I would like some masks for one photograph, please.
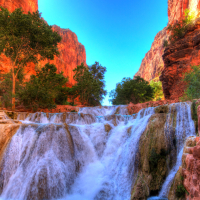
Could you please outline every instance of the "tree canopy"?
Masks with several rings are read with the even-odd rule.
[[[21,8],[14,10],[11,14],[6,8],[0,7],[0,53],[4,53],[8,57],[10,58],[12,64],[11,65],[12,80],[13,84],[12,89],[12,102],[13,110],[15,107],[15,80],[19,71],[26,66],[27,63],[30,62],[37,63],[39,59],[42,60],[46,58],[49,59],[54,59],[54,55],[58,55],[59,53],[57,48],[57,44],[61,41],[61,37],[58,33],[53,31],[51,26],[48,25],[41,17],[38,11],[32,13],[24,14]]]
[[[30,81],[26,83],[24,89],[19,92],[19,97],[21,102],[23,102],[23,105],[34,110],[36,110],[39,108],[46,108],[50,109],[55,107],[55,101],[57,100],[58,103],[62,103],[62,102],[67,100],[67,92],[68,88],[66,87],[65,86],[68,80],[68,79],[63,76],[63,73],[56,74],[57,69],[55,65],[47,63],[40,71],[38,71],[36,75],[32,75]]]
[[[154,99],[152,100],[157,101],[163,99],[164,97],[162,86],[162,82],[161,81],[157,81],[151,80],[150,82],[150,86],[154,88]]]
[[[102,66],[97,62],[95,62],[95,64],[86,68],[83,63],[73,70],[75,72],[74,79],[77,83],[73,86],[73,97],[76,98],[78,97],[82,104],[93,106],[101,105],[100,104],[101,102],[106,95],[105,85],[104,76],[105,71],[106,73],[106,68]]]
[[[184,100],[188,99],[190,100],[195,99],[199,99],[200,97],[200,65],[198,66],[192,66],[192,70],[186,73],[185,74],[183,79],[187,85],[187,87],[184,94],[183,98]]]
[[[142,78],[138,76],[135,76],[134,79],[128,78],[123,78],[121,82],[117,84],[115,89],[110,92],[109,97],[112,99],[108,100],[114,105],[122,105],[127,104],[131,102],[135,104],[137,103],[141,103],[152,100],[154,96],[154,90],[149,84],[149,83]]]

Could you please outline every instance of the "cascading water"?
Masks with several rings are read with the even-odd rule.
[[[176,162],[172,169],[170,170],[168,175],[164,183],[163,184],[158,197],[152,197],[148,199],[166,199],[168,195],[172,182],[178,170],[182,163],[182,157],[184,145],[184,143],[187,137],[191,136],[195,136],[195,128],[194,123],[191,116],[191,103],[177,103],[175,104],[171,104],[170,107],[170,111],[168,115],[168,119],[166,122],[165,126],[167,130],[166,129],[166,133],[170,128],[172,128],[173,119],[172,118],[171,123],[169,122],[170,120],[169,120],[172,114],[171,111],[172,111],[172,107],[175,107],[176,116],[176,127],[175,131],[176,139],[176,150],[177,154],[176,158]]]
[[[124,107],[113,107],[102,108],[86,108],[80,109],[80,113],[62,113],[54,114],[38,113],[30,114],[23,123],[8,145],[1,162],[0,185],[1,198],[6,200],[47,199],[79,200],[130,200],[131,188],[134,180],[135,164],[136,155],[138,148],[140,136],[144,131],[151,116],[154,112],[154,108],[149,108],[141,110],[138,114],[130,116],[125,116],[127,112]]]

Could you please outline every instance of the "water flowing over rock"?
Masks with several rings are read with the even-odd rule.
[[[33,199],[52,199],[75,200],[79,199],[90,200],[128,200],[132,199],[136,200],[143,199],[158,193],[165,179],[167,180],[172,171],[178,165],[175,157],[179,158],[180,150],[184,142],[186,137],[193,134],[193,126],[191,118],[190,103],[175,103],[177,104],[165,105],[155,108],[149,107],[141,110],[136,114],[128,115],[128,111],[126,106],[97,107],[80,108],[79,112],[63,113],[46,113],[42,112],[32,113],[19,113],[13,116],[21,120],[22,124],[16,124],[17,127],[9,133],[5,129],[4,125],[0,124],[0,131],[4,132],[0,141],[0,196],[3,200],[16,199],[20,200]],[[165,192],[166,196],[168,191],[169,184]]]
[[[177,104],[166,105],[158,107],[155,110],[156,114],[152,115],[145,131],[140,138],[139,149],[138,173],[136,182],[132,190],[132,200],[146,199],[149,195],[150,196],[160,195],[157,197],[152,197],[148,199],[166,199],[168,196],[169,190],[176,173],[181,165],[181,161],[184,143],[187,137],[195,134],[194,122],[192,121],[191,116],[190,103],[175,103]],[[173,198],[169,198],[169,200],[174,200]]]
[[[116,113],[125,112],[124,106],[114,106],[112,107],[82,108],[79,113],[59,113],[55,114],[37,113],[29,114],[21,126],[9,142],[0,162],[1,166],[0,170],[1,198],[6,199],[43,199],[85,199],[89,200],[98,199],[130,199],[130,192],[134,177],[136,158],[136,154],[140,137],[146,128],[149,119],[154,112],[154,108],[143,109],[137,115],[127,115],[113,114]],[[24,114],[20,116],[23,119]]]
[[[58,70],[56,71],[59,73],[63,71],[65,77],[69,77],[69,80],[68,85],[71,86],[75,84],[75,82],[73,79],[73,74],[74,76],[73,69],[75,68],[82,63],[86,64],[86,54],[85,47],[80,43],[79,42],[76,34],[70,30],[68,29],[63,29],[58,26],[54,25],[52,29],[60,34],[62,38],[61,42],[58,45],[58,49],[60,53],[60,55],[59,56],[54,58],[55,59],[51,61],[44,60],[46,61],[42,61],[36,66],[32,63],[31,63],[26,66],[25,73],[26,74],[25,78],[29,80],[30,76],[36,73],[35,69],[39,69],[42,67],[48,62],[52,63],[50,64],[55,64]],[[38,0],[0,0],[0,6],[2,6],[6,8],[11,12],[17,8],[23,7],[22,8],[25,12],[26,14],[29,10],[30,12],[34,12],[39,9],[38,8]],[[3,54],[1,54],[0,57],[0,73],[8,73],[10,69],[11,64],[9,59]]]

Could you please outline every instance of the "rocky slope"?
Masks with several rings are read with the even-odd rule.
[[[199,48],[200,50],[200,21],[197,21],[195,26],[190,29],[184,37],[184,38],[180,39],[173,44],[173,45],[168,46],[165,50],[163,55],[164,65],[164,69],[161,74],[160,79],[162,82],[163,88],[163,92],[166,99],[172,99],[179,98],[183,93],[185,88],[185,84],[182,80],[183,75],[185,72],[190,70],[192,65],[199,65],[200,61],[199,57],[200,53]]]
[[[163,40],[168,38],[168,34],[166,28],[165,28],[157,34],[151,47],[151,48],[142,61],[141,65],[138,72],[135,75],[141,76],[143,78],[148,81],[149,81],[159,76],[163,69],[164,65],[162,58],[163,50],[164,52],[163,44]],[[177,20],[184,16],[184,11],[187,7],[188,8],[196,15],[197,15],[200,8],[200,1],[198,0],[168,0],[168,24],[171,24]]]
[[[55,25],[54,24],[53,29],[53,30],[58,32],[62,37],[62,41],[58,44],[58,48],[60,52],[60,55],[54,59],[51,63],[55,64],[59,72],[63,71],[65,76],[70,78],[68,83],[70,87],[72,85],[75,83],[73,79],[73,70],[76,66],[81,64],[83,62],[86,66],[86,54],[85,47],[80,43],[79,42],[76,34],[70,30],[68,29],[63,29]],[[12,11],[17,8],[22,7],[23,10],[27,13],[28,11],[33,12],[37,10],[38,10],[38,0],[31,0],[27,1],[23,0],[0,0],[0,6],[7,8],[11,11]],[[0,54],[0,73],[8,73],[10,64],[8,59],[2,54],[1,56]],[[36,66],[32,64],[28,65],[26,72],[27,72],[26,78],[27,78],[31,77],[29,76],[35,73],[35,67],[40,68],[44,66],[44,64],[48,61],[42,61],[44,62],[40,62],[38,66]]]

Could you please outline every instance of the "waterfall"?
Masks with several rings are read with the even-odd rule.
[[[176,139],[176,152],[177,150],[176,162],[175,164],[169,172],[169,173],[166,179],[163,184],[158,197],[153,197],[148,199],[158,199],[167,198],[173,180],[178,170],[182,163],[182,157],[184,145],[184,143],[187,137],[191,136],[195,136],[195,130],[194,123],[191,116],[191,103],[184,102],[186,103],[181,103],[171,104],[170,107],[170,111],[165,125],[166,131],[170,129],[172,126],[173,120],[172,118],[171,123],[169,119],[174,116],[172,116],[172,107],[175,107],[176,116],[176,127],[175,131]]]
[[[4,154],[1,162],[0,183],[1,198],[5,200],[48,199],[79,200],[130,200],[131,188],[133,183],[135,168],[135,163],[140,137],[144,131],[152,114],[154,114],[154,108],[149,108],[141,110],[138,114],[129,116],[125,106],[113,106],[107,107],[81,108],[79,113],[66,113],[48,114],[40,112],[28,115],[17,132],[12,138]]]

